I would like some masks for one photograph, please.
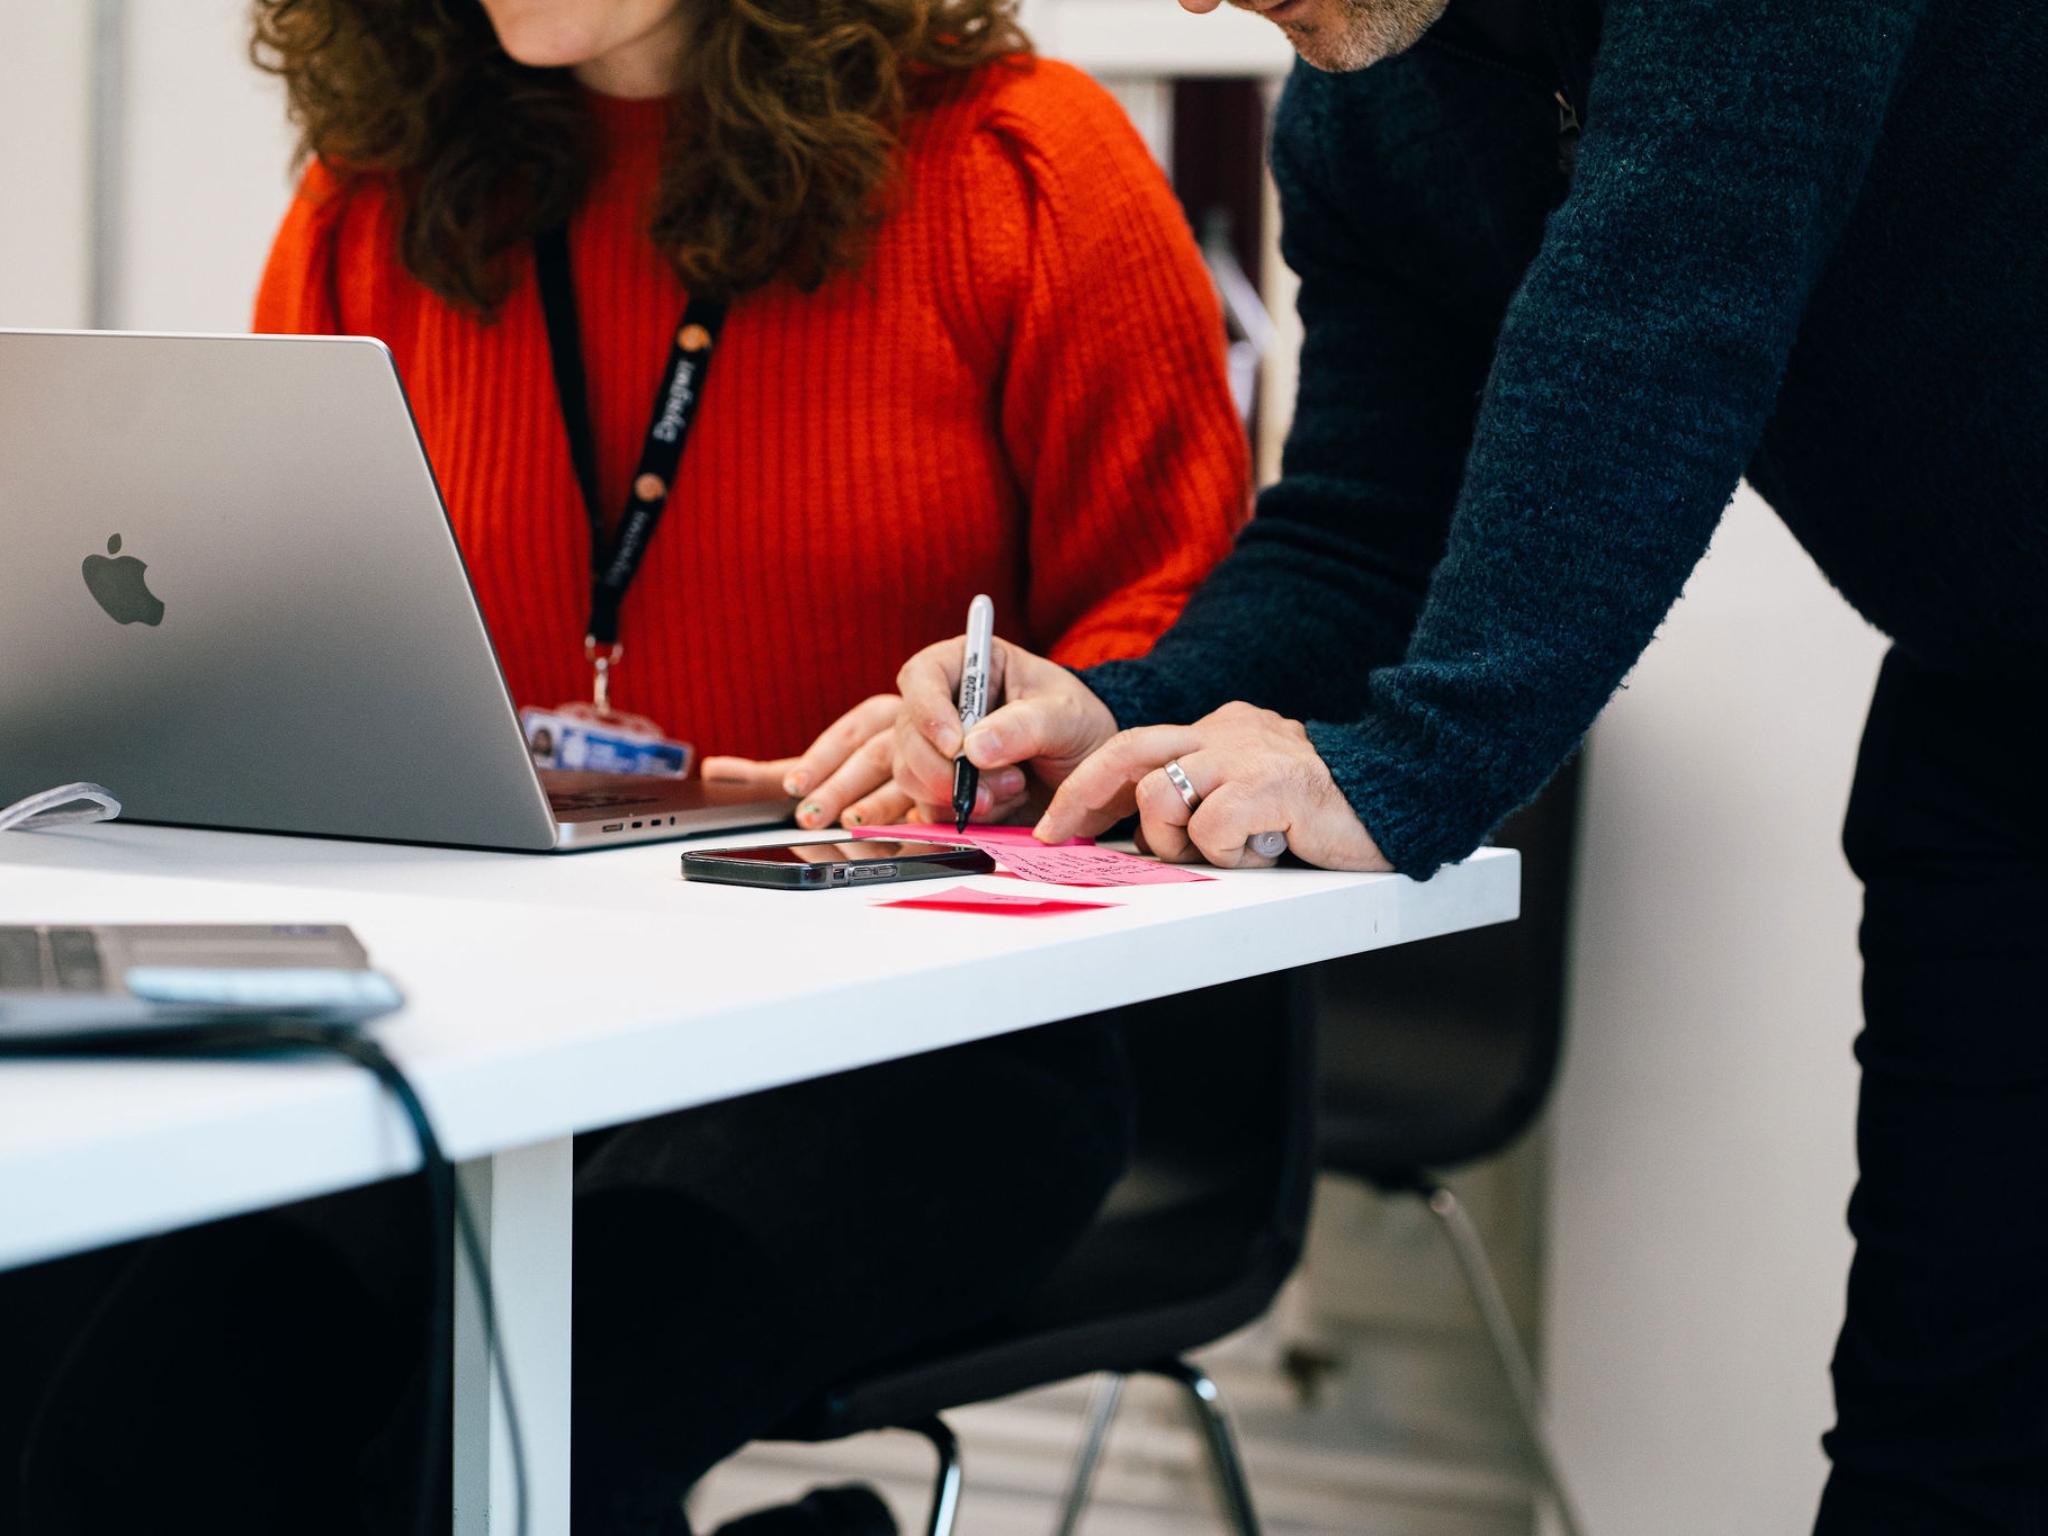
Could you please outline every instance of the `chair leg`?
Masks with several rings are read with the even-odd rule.
[[[1090,1401],[1081,1444],[1077,1452],[1062,1505],[1055,1536],[1072,1536],[1088,1501],[1106,1439],[1120,1403],[1125,1379],[1121,1373],[1105,1372],[1099,1376]]]
[[[1444,1231],[1480,1315],[1500,1367],[1506,1377],[1548,1497],[1565,1536],[1580,1536],[1581,1528],[1542,1420],[1542,1408],[1537,1382],[1489,1262],[1479,1232],[1463,1206],[1449,1189],[1422,1178],[1415,1187]]]
[[[1185,1390],[1203,1434],[1225,1517],[1234,1536],[1260,1536],[1260,1528],[1247,1478],[1236,1445],[1234,1434],[1214,1382],[1200,1369],[1182,1358],[1147,1367],[1148,1372],[1177,1382]]]
[[[904,1426],[930,1440],[936,1452],[938,1463],[926,1536],[951,1536],[960,1496],[962,1476],[958,1442],[952,1431],[938,1416]]]

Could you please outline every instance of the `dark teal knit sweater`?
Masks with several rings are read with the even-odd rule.
[[[1306,333],[1299,401],[1283,469],[1237,547],[1150,656],[1086,674],[1122,725],[1189,720],[1238,697],[1302,718],[1337,782],[1397,868],[1422,876],[1467,854],[1563,763],[1672,605],[1745,470],[1848,599],[1928,666],[2009,686],[2014,709],[2048,709],[2048,0],[1612,0],[1594,59],[1575,171],[1560,171],[1557,73],[1457,46],[1456,14],[1410,53],[1351,76],[1298,68],[1280,107],[1273,156]]]

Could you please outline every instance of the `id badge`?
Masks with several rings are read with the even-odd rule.
[[[686,777],[693,765],[695,749],[689,744],[667,738],[654,722],[642,716],[607,710],[587,702],[576,702],[551,710],[524,708],[519,717],[535,767],[619,774],[634,774],[677,778]]]

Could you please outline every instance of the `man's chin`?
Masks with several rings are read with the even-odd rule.
[[[1357,40],[1345,36],[1329,37],[1319,28],[1312,26],[1291,26],[1283,23],[1279,26],[1302,61],[1320,71],[1334,73],[1356,72],[1380,61],[1386,55],[1374,49],[1360,46]]]
[[[1261,13],[1278,26],[1303,61],[1323,72],[1341,73],[1361,70],[1411,48],[1443,13],[1449,0],[1320,0],[1321,15],[1294,16],[1286,13],[1309,10],[1316,0],[1294,0]]]

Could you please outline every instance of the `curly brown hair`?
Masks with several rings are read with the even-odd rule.
[[[1029,50],[1010,0],[704,0],[649,232],[693,292],[728,299],[784,275],[806,290],[858,263],[879,220],[902,116],[958,72]],[[254,62],[285,80],[301,158],[317,157],[340,176],[388,176],[402,195],[399,259],[417,280],[451,301],[490,315],[511,284],[507,255],[575,209],[590,178],[592,127],[569,70],[525,67],[506,55],[479,0],[252,0]]]

